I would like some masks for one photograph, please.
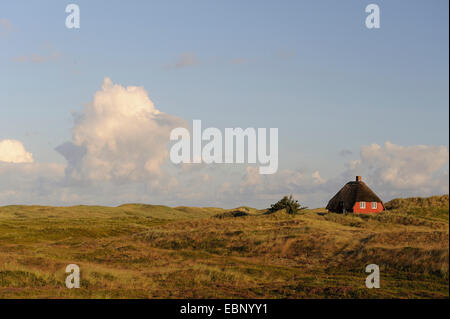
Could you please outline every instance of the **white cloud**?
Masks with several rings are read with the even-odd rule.
[[[388,141],[383,146],[375,144],[361,146],[360,159],[350,160],[347,164],[347,169],[336,177],[327,179],[323,178],[318,170],[308,173],[307,171],[299,170],[284,169],[270,176],[261,176],[251,167],[247,168],[237,192],[232,186],[227,188],[229,198],[253,201],[257,198],[279,197],[291,193],[295,195],[307,204],[313,207],[325,206],[328,200],[347,182],[354,179],[356,175],[362,175],[365,182],[386,201],[396,197],[419,196],[428,196],[449,193],[449,177],[448,172],[449,152],[446,146],[421,145],[405,146],[396,145]]]
[[[269,197],[277,197],[293,193],[311,194],[319,190],[318,185],[325,183],[325,180],[321,178],[319,170],[310,174],[299,170],[293,170],[287,169],[279,170],[276,174],[268,175],[260,175],[257,168],[248,166],[240,184],[239,192],[243,199],[250,196]]]
[[[101,90],[95,93],[93,102],[86,106],[82,114],[76,118],[73,130],[73,141],[60,145],[57,149],[68,161],[67,175],[69,179],[81,181],[104,181],[109,180],[123,182],[147,180],[162,175],[162,166],[168,156],[167,144],[170,132],[173,127],[185,125],[184,121],[161,112],[157,110],[144,88],[132,86],[126,87],[112,83],[109,78],[105,78]]]
[[[100,204],[116,205],[128,202],[142,202],[174,205],[197,205],[230,207],[244,205],[265,208],[286,194],[292,194],[304,205],[312,207],[324,207],[329,199],[347,182],[354,179],[354,175],[362,175],[367,184],[386,201],[394,197],[423,196],[448,193],[448,168],[449,152],[447,147],[427,145],[402,146],[387,142],[382,146],[375,144],[361,146],[360,159],[350,159],[345,170],[336,177],[323,178],[317,167],[313,169],[281,169],[274,175],[260,175],[256,166],[194,164],[175,166],[168,161],[169,134],[172,128],[186,125],[184,120],[165,114],[156,108],[143,87],[124,87],[113,83],[109,78],[105,78],[101,90],[95,93],[93,100],[75,119],[72,140],[56,148],[67,160],[67,165],[56,164],[34,163],[32,154],[28,152],[19,140],[0,140],[0,204]]]
[[[327,181],[320,176],[320,172],[318,170],[314,172],[313,172],[312,176],[313,180],[313,183],[319,185],[319,184],[323,184]]]
[[[258,185],[262,183],[263,176],[259,173],[259,169],[256,167],[248,166],[246,169],[246,173],[244,177],[243,181],[241,184],[242,187],[253,186]]]
[[[74,193],[74,190],[64,190],[61,186],[61,181],[64,175],[64,165],[52,163],[12,163],[0,162],[0,205],[19,204],[62,204],[61,197],[62,192]]]
[[[348,169],[344,174],[347,178],[354,177],[353,175],[363,175],[363,177],[369,184],[373,185],[382,192],[389,195],[411,195],[422,196],[441,193],[448,192],[448,174],[445,170],[449,160],[449,151],[447,147],[443,146],[423,145],[403,146],[397,145],[387,141],[383,147],[377,144],[365,146],[361,146],[360,160],[354,160],[349,162]]]
[[[0,162],[17,163],[33,163],[33,158],[32,153],[27,152],[22,142],[17,140],[5,139],[0,142]]]

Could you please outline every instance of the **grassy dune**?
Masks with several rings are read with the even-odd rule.
[[[217,208],[175,207],[135,204],[128,204],[117,207],[83,206],[66,207],[14,206],[0,207],[0,298],[285,298],[449,298],[449,212],[447,199],[436,201],[399,200],[385,204],[392,209],[379,215],[343,215],[328,213],[324,209],[305,210],[296,215],[289,215],[282,211],[269,215],[255,209],[245,207],[238,209],[239,214]],[[65,285],[65,266],[73,262],[81,267],[81,289],[67,289]],[[367,289],[365,285],[365,266],[372,263],[380,265],[381,289]]]

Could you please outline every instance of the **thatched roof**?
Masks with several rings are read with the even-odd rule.
[[[338,212],[340,202],[344,202],[344,207],[346,211],[352,211],[355,203],[360,201],[371,202],[382,202],[380,198],[362,181],[351,181],[346,184],[329,202],[326,209]]]

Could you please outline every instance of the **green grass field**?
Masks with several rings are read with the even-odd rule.
[[[283,210],[269,216],[255,209],[241,208],[248,216],[237,216],[219,208],[171,207],[136,204],[129,204],[116,207],[84,206],[65,207],[15,206],[0,207],[0,298],[449,298],[449,215],[448,196],[440,203],[407,201],[392,203],[391,210],[378,215],[341,215],[327,212],[323,209],[305,210],[296,215],[288,215]],[[81,289],[67,289],[65,285],[65,267],[69,264],[78,264],[81,270]],[[380,289],[366,289],[365,284],[365,266],[373,263],[380,266],[381,284]]]

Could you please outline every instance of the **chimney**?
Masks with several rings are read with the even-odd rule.
[[[362,178],[360,177],[362,176],[356,176],[356,181],[359,182],[360,182]]]

